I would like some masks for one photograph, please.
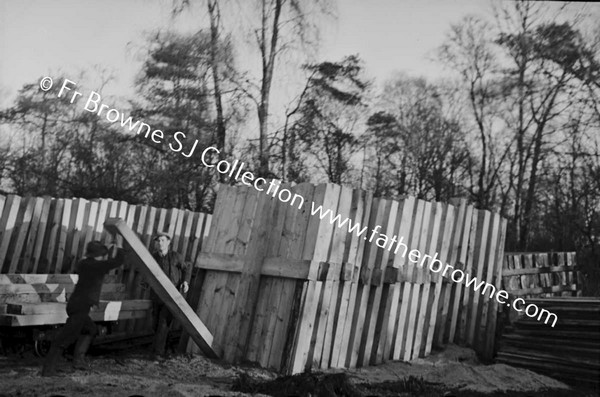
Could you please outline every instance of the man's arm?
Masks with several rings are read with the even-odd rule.
[[[175,257],[177,262],[176,265],[180,270],[180,274],[181,276],[180,281],[178,286],[179,290],[183,293],[187,293],[188,289],[189,291],[189,286],[187,280],[188,268],[187,264],[183,261],[183,257],[178,253],[175,252]]]
[[[121,248],[117,248],[117,252],[115,257],[101,262],[100,267],[107,272],[122,265],[124,261],[125,255],[125,249]]]

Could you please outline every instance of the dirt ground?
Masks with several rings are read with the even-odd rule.
[[[255,367],[224,365],[200,356],[176,356],[164,361],[150,361],[143,349],[98,353],[91,357],[91,369],[86,371],[72,370],[68,359],[62,362],[59,376],[43,379],[39,374],[42,361],[30,352],[0,356],[0,396],[128,396],[233,396],[262,395],[285,396],[289,395],[316,396],[530,396],[597,396],[580,391],[575,391],[558,381],[529,371],[499,364],[486,366],[478,363],[473,352],[467,349],[450,346],[444,351],[436,353],[425,359],[419,359],[409,363],[393,362],[378,366],[344,371],[329,371],[292,377],[278,377],[275,373]]]

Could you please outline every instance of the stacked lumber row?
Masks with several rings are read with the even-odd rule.
[[[496,361],[533,370],[570,383],[591,383],[600,386],[600,298],[562,297],[564,298],[551,298],[529,299],[527,303],[533,303],[540,307],[554,313],[559,317],[555,327],[533,318],[521,316],[501,338],[499,350]]]
[[[422,269],[409,262],[408,256],[377,246],[375,238],[369,243],[370,230],[380,226],[380,231],[390,238],[394,235],[411,249],[418,249],[423,255],[438,252],[441,262],[461,266],[466,272],[499,287],[506,221],[496,214],[476,210],[462,201],[455,205],[428,202],[411,197],[398,201],[373,198],[369,193],[329,184],[317,185],[302,184],[289,188],[291,196],[304,198],[303,206],[299,209],[300,198],[288,204],[250,188],[222,187],[218,194],[211,231],[195,266],[202,270],[193,283],[190,303],[214,336],[214,347],[223,350],[227,361],[249,360],[290,374],[312,368],[353,367],[379,363],[394,359],[408,360],[428,355],[434,343],[462,341],[484,354],[492,353],[497,307],[496,303],[428,270],[428,261]],[[368,235],[359,236],[316,216],[310,216],[312,203],[369,228]],[[196,348],[190,344],[186,351],[195,352]]]
[[[67,320],[66,304],[78,280],[78,276],[74,274],[0,274],[0,326],[32,326],[62,324]],[[151,310],[150,300],[123,300],[126,296],[124,283],[115,282],[120,278],[116,275],[107,275],[102,286],[100,305],[92,310],[91,316],[94,321],[111,321],[146,318]]]
[[[9,326],[13,327],[51,325],[61,324],[65,323],[67,319],[66,308],[66,303],[54,302],[49,303],[8,303],[1,309],[4,313],[0,314],[0,326]],[[100,301],[100,304],[92,309],[90,313],[91,319],[96,322],[125,320],[134,319],[145,318],[150,315],[151,307],[151,301],[147,300],[127,300],[123,301]]]
[[[503,282],[503,288],[512,295],[525,298],[534,297],[576,296],[581,294],[582,276],[576,263],[576,252],[524,253],[510,252],[505,254],[504,269],[502,274]]]
[[[115,238],[103,228],[105,220],[111,217],[121,217],[135,231],[146,246],[150,246],[152,237],[158,231],[169,232],[172,237],[172,248],[178,252],[189,262],[193,262],[209,229],[211,216],[206,214],[176,209],[162,209],[148,206],[134,205],[110,199],[58,199],[50,197],[22,197],[15,195],[0,195],[0,274],[22,273],[27,274],[65,274],[72,273],[76,263],[83,257],[86,243],[96,239],[108,244]],[[128,299],[148,299],[150,290],[142,288],[143,276],[130,262],[110,272],[118,277],[117,281],[124,283]],[[31,302],[40,301],[65,301],[69,291],[60,291],[60,286],[51,286],[51,290],[44,292],[35,287],[29,289]],[[143,333],[150,327],[148,319],[120,322],[118,331],[132,334]],[[123,299],[121,289],[112,291],[105,289],[105,299]],[[16,294],[24,298],[24,289],[17,289]]]
[[[74,289],[78,279],[78,276],[74,274],[0,274],[0,305],[8,303],[30,303],[53,302],[67,302]],[[101,293],[101,299],[108,300],[121,300],[126,298],[126,286],[122,283],[117,282],[119,276],[115,275],[106,275]]]

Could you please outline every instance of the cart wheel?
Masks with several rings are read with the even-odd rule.
[[[34,350],[35,354],[39,357],[45,357],[47,354],[49,350],[51,345],[51,341],[47,340],[35,340],[34,345]]]

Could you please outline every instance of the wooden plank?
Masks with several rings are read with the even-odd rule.
[[[202,245],[203,235],[203,229],[205,226],[205,219],[206,215],[202,213],[194,213],[194,222],[192,238],[191,243],[189,249],[190,250],[189,257],[191,262],[194,263],[196,262],[196,258],[199,252]]]
[[[334,341],[330,363],[330,367],[339,368],[345,366],[348,355],[351,331],[354,317],[357,292],[358,288],[357,276],[360,272],[362,260],[362,254],[364,250],[365,239],[357,236],[356,232],[348,235],[349,242],[345,254],[345,259],[354,264],[350,280],[344,284],[341,297],[340,309],[338,319],[336,326]],[[354,189],[353,194],[353,198],[350,218],[354,224],[364,225],[368,225],[369,220],[372,195],[366,195],[364,191]]]
[[[229,210],[221,220],[224,234],[220,234],[220,241],[214,249],[218,251],[238,255],[245,253],[256,221],[255,216],[261,216],[256,213],[257,207],[258,192],[248,187],[239,187],[232,190],[230,194],[231,204],[227,204]],[[214,274],[216,282],[212,308],[213,312],[209,317],[209,324],[213,325],[217,339],[217,343],[222,344],[226,359],[233,360],[236,353],[229,354],[237,349],[237,338],[233,344],[227,335],[230,327],[235,327],[235,312],[236,304],[240,304],[237,294],[240,288],[241,278],[245,271],[244,265],[253,259],[245,258],[247,260],[242,263],[241,274],[218,273]],[[260,283],[260,274],[256,275],[256,282]],[[260,264],[255,270],[260,271]]]
[[[412,288],[411,282],[407,281],[402,284],[402,292],[399,304],[398,321],[396,329],[397,329],[395,337],[393,353],[393,360],[399,360],[405,356],[408,321]],[[409,234],[400,237],[405,237],[404,243],[407,247],[405,256],[409,255],[410,251],[416,247],[423,217],[424,203],[422,200],[417,200],[414,212],[412,214],[412,222]],[[406,262],[407,266],[402,266],[402,276],[407,280],[412,280],[413,276],[414,267]],[[416,239],[416,243],[412,241]]]
[[[71,229],[72,237],[69,251],[70,249],[70,272],[73,272],[79,259],[85,254],[82,251],[86,248],[82,248],[80,243],[85,237],[83,228],[85,219],[89,217],[89,209],[87,200],[81,199],[75,199],[73,205],[73,211],[72,215],[73,225],[73,229]]]
[[[303,284],[302,291],[303,300],[300,310],[298,325],[295,335],[295,344],[292,349],[288,367],[291,373],[298,373],[304,371],[307,365],[307,358],[310,346],[310,338],[305,335],[312,335],[319,298],[321,294],[322,282],[310,281]],[[326,260],[333,231],[333,226],[326,220],[321,221],[318,217],[314,216],[310,218],[307,234],[307,240],[303,250],[302,258],[318,261]],[[337,206],[339,195],[339,186],[328,184],[321,184],[316,186],[313,201],[316,206],[321,205],[325,209],[334,210]],[[318,272],[318,267],[311,268],[311,274]]]
[[[549,254],[545,253],[544,254],[540,254],[536,256],[536,260],[535,262],[536,268],[548,267],[548,255]],[[540,280],[543,287],[548,287],[553,285],[553,284],[551,280],[552,275],[546,273],[544,274],[539,274]],[[553,296],[550,294],[546,295],[549,296]]]
[[[175,217],[172,237],[171,244],[172,249],[181,254],[184,261],[185,261],[185,251],[181,251],[180,244],[182,239],[184,223],[185,211],[177,209],[173,209],[174,217]]]
[[[487,360],[491,360],[493,356],[495,343],[496,331],[496,325],[499,309],[499,304],[495,297],[491,302],[491,313],[488,320],[487,329],[485,339],[485,343],[482,350],[484,359]],[[494,259],[496,269],[495,282],[494,284],[498,292],[501,287],[502,274],[503,268],[502,258],[504,257],[504,249],[507,223],[507,219],[501,219],[500,228],[498,238],[498,243],[496,247],[496,255]]]
[[[206,247],[208,252],[224,253],[227,247],[231,248],[234,241],[237,236],[242,219],[234,220],[232,210],[236,205],[236,200],[240,201],[239,193],[234,187],[230,186],[220,185],[215,210],[218,217],[221,222],[217,222],[214,226],[216,228],[211,236],[211,240]],[[222,343],[225,339],[225,335],[219,335],[216,329],[218,320],[226,321],[224,314],[220,313],[220,307],[223,302],[223,295],[227,280],[226,276],[220,272],[207,271],[204,276],[204,280],[201,286],[201,295],[197,307],[197,312],[201,319],[216,337],[215,346],[222,346]],[[239,213],[239,208],[235,210]],[[234,289],[232,293],[236,293]]]
[[[199,272],[191,287],[192,293],[187,295],[191,304],[202,321],[206,323],[210,314],[214,293],[215,274],[212,272]],[[218,220],[223,219],[230,209],[233,187],[221,184],[218,189],[218,193],[213,212],[213,217]],[[203,242],[202,251],[209,252],[214,252],[218,242],[223,243],[224,239],[219,237],[224,232],[222,228],[230,226],[215,222],[210,225],[210,231],[207,239]],[[199,351],[197,346],[189,341],[186,350],[189,353],[196,353]],[[186,337],[185,333],[182,337],[182,342]]]
[[[258,192],[253,189],[248,188],[248,195],[257,197],[257,201],[253,224],[246,249],[246,259],[235,295],[235,302],[231,314],[228,318],[228,329],[225,346],[225,359],[235,362],[242,359],[245,355],[251,333],[251,326],[254,319],[255,310],[258,299],[260,280],[260,271],[270,240],[271,223],[279,202],[276,198]]]
[[[200,252],[196,259],[195,267],[206,270],[228,272],[233,272],[240,273],[242,270],[245,257],[233,254],[214,253],[204,252]],[[273,263],[270,265],[273,266],[279,265],[275,258],[271,258]]]
[[[429,265],[432,259],[431,257],[428,261],[423,261],[423,267],[419,275],[424,279],[424,283],[419,311],[413,351],[413,359],[419,357],[424,357],[425,348],[427,340],[427,333],[429,325],[428,320],[433,299],[430,295],[432,277],[432,273],[429,269]],[[443,207],[441,203],[433,203],[432,208],[433,213],[432,220],[432,225],[430,229],[427,245],[424,251],[420,251],[422,255],[428,255],[432,256],[439,255],[437,248],[440,234],[443,211]]]
[[[218,357],[219,355],[212,347],[213,336],[211,334],[165,274],[161,270],[159,265],[132,230],[127,226],[123,220],[114,218],[106,221],[105,226],[110,232],[119,233],[133,250],[138,259],[143,263],[142,269],[145,273],[151,286],[156,292],[171,312],[177,321],[181,323],[184,328],[207,356],[212,357]]]
[[[406,340],[404,358],[405,361],[411,360],[414,356],[413,352],[418,308],[421,289],[419,284],[413,284],[412,295],[408,320],[408,329],[406,335]],[[421,254],[425,251],[426,243],[427,243],[426,239],[429,233],[431,213],[431,203],[425,202],[421,227],[414,230],[415,234],[413,233],[412,246],[417,248]],[[412,272],[413,276],[419,276],[421,273],[417,266],[413,266]]]
[[[0,221],[3,217],[2,216],[4,209],[4,208],[7,198],[5,195],[0,194]],[[2,230],[1,228],[0,230]],[[1,242],[1,238],[0,240]]]
[[[364,349],[362,353],[362,365],[377,364],[377,350],[379,345],[383,320],[384,309],[380,311],[382,298],[387,299],[388,286],[384,286],[383,279],[378,280],[377,286],[370,288],[369,304],[367,307],[367,317],[365,323],[366,333],[362,333],[365,337],[364,342]],[[380,223],[383,233],[388,237],[394,235],[399,204],[397,201],[386,200],[384,211],[387,215],[382,223]],[[383,272],[387,266],[390,251],[375,244],[377,239],[369,244],[374,244],[374,249],[377,256],[374,268]],[[387,246],[387,240],[385,245]]]
[[[277,317],[281,300],[282,283],[278,280],[272,277],[261,277],[259,283],[259,292],[253,317],[253,323],[249,332],[249,336],[246,348],[246,356],[249,360],[258,362],[261,366],[265,367],[269,365],[270,353],[273,338],[277,321]],[[272,213],[271,224],[271,229],[263,237],[269,241],[267,248],[265,246],[265,255],[277,255],[281,244],[283,229],[284,229],[287,215],[292,208],[281,203],[274,203],[275,207]],[[289,185],[279,186],[289,190]],[[265,260],[263,259],[263,270]]]
[[[48,270],[49,262],[42,257],[44,252],[47,252],[50,247],[48,243],[50,239],[49,232],[51,234],[53,225],[50,219],[51,214],[56,207],[57,206],[52,203],[58,201],[48,197],[44,197],[43,199],[39,223],[35,239],[31,244],[34,245],[31,262],[31,273],[37,273],[38,271],[47,272]]]
[[[452,232],[455,226],[455,214],[458,213],[458,218],[457,223],[462,225],[456,228],[461,229],[465,222],[462,222],[461,212],[466,212],[467,207],[466,200],[461,200],[458,211],[453,205],[444,205],[444,218],[442,232],[442,237],[440,243],[439,254],[440,266],[445,266],[449,261],[449,252],[451,244],[451,240]],[[443,276],[439,273],[444,270],[440,270],[433,276],[435,285],[434,289],[432,306],[431,310],[425,350],[425,356],[429,355],[432,348],[435,335],[438,329],[438,321],[440,302],[442,295]],[[465,252],[464,256],[466,259],[466,254],[468,242],[468,236],[466,242],[463,240],[463,245],[460,250]],[[467,226],[464,234],[469,235],[469,227]],[[470,225],[470,217],[468,216],[469,222],[465,224]]]
[[[556,263],[557,267],[561,267],[565,266],[565,254],[561,252],[556,254]],[[567,278],[566,269],[565,272],[562,272],[558,273],[559,282],[557,283],[558,285],[562,284],[564,285],[568,284],[567,282]],[[517,289],[519,288],[514,288]]]
[[[17,327],[26,326],[34,326],[60,324],[64,324],[68,317],[65,311],[62,313],[57,313],[33,315],[24,315],[2,314],[0,316],[0,325],[5,326]],[[94,322],[111,321],[115,321],[142,318],[149,315],[149,310],[135,310],[131,311],[117,311],[91,312],[90,317]]]
[[[53,201],[51,208],[52,210],[52,221],[44,244],[46,253],[44,259],[45,265],[43,270],[48,273],[57,273],[54,258],[58,243],[56,242],[60,231],[60,227],[64,203],[64,199],[57,199]]]
[[[277,254],[282,257],[289,258],[301,258],[306,238],[310,215],[310,206],[314,191],[314,185],[306,183],[295,185],[292,191],[305,199],[303,208],[299,209],[291,206],[287,209],[286,217],[281,234],[281,238]],[[276,370],[280,370],[284,367],[286,358],[285,353],[287,347],[293,345],[289,337],[294,332],[293,320],[294,310],[300,303],[296,296],[296,287],[298,282],[291,280],[279,280],[281,287],[281,295],[274,330],[274,334],[269,356],[268,366]],[[263,273],[268,261],[268,259],[263,265]]]
[[[539,280],[536,276],[522,275],[521,279],[524,289],[531,289],[539,287]],[[522,261],[521,263],[523,267],[529,269],[533,268],[533,261],[532,254],[526,253],[521,255]]]
[[[142,282],[143,278],[137,267],[133,261],[127,261],[126,267],[127,265],[129,268],[129,274],[127,275],[126,284],[130,298],[143,298],[145,292],[142,286]],[[135,214],[135,231],[139,238],[142,238],[146,222],[148,207],[146,206],[131,206],[130,208],[134,210]],[[137,326],[138,329],[142,327],[142,321],[128,321],[124,331],[128,334],[133,334]]]
[[[8,293],[0,294],[0,303],[25,303],[48,302],[66,302],[72,294],[72,289],[58,288],[52,288],[51,292],[47,289],[39,292],[17,293]],[[117,286],[113,288],[108,285],[101,290],[100,299],[105,300],[122,300],[126,298],[125,294],[121,286]]]
[[[465,274],[470,274],[472,267],[472,262],[467,264],[467,259],[469,252],[469,241],[470,237],[476,238],[471,233],[471,224],[473,217],[473,207],[467,205],[466,200],[461,200],[460,206],[458,210],[458,218],[456,223],[455,232],[451,253],[449,261],[453,266],[458,266],[457,262],[464,265],[461,266]],[[466,310],[466,307],[461,307],[463,291],[463,282],[453,284],[454,294],[449,323],[448,342],[454,344],[458,321],[460,317],[460,312]],[[468,290],[463,292],[468,294]]]
[[[126,221],[125,222],[130,229],[133,226],[127,222],[127,216],[129,204],[124,201],[118,201],[117,204],[116,217]],[[106,233],[105,244],[115,244],[118,246],[123,246],[123,241],[121,236],[117,234],[118,235],[111,235],[110,233]],[[108,273],[118,274],[122,271],[123,267],[113,269]]]
[[[127,296],[130,298],[137,298],[133,294],[135,291],[135,287],[132,282],[136,271],[132,262],[130,261],[125,261],[117,277],[126,285],[127,291]],[[125,220],[127,225],[133,230],[136,228],[135,221],[136,223],[136,214],[137,208],[133,205],[127,205],[127,212]],[[119,322],[119,323],[112,331],[117,333],[124,332],[128,329],[133,329],[136,319]],[[93,208],[89,205],[90,211]],[[93,215],[93,216],[95,220],[95,215]]]
[[[185,262],[191,262],[195,259],[188,256],[188,246],[190,241],[193,222],[194,222],[194,218],[196,214],[192,211],[186,210],[184,213],[184,225],[182,231],[181,241],[178,250],[181,254]]]
[[[43,283],[39,284],[0,284],[0,295],[19,294],[49,293],[58,293],[64,291],[68,293],[72,292],[75,288],[75,284],[68,283],[66,284],[58,284]],[[115,283],[113,284],[103,284],[102,289],[103,291],[118,292],[123,292],[125,289],[125,285],[120,283]]]
[[[474,267],[476,264],[476,276],[479,283],[483,278],[483,274],[485,266],[485,256],[487,244],[489,237],[489,224],[491,212],[480,210],[480,216],[483,211],[483,219],[480,227],[478,227],[479,231],[479,238],[476,243],[475,250],[476,259],[474,261]],[[478,291],[473,293],[473,298],[470,303],[470,315],[467,334],[467,338],[466,342],[470,345],[474,342],[476,325],[477,321],[480,298],[481,293]]]
[[[471,212],[471,217],[470,222],[465,222],[465,235],[469,234],[466,256],[466,261],[465,274],[469,274],[471,278],[475,276],[473,273],[476,268],[473,265],[477,263],[479,252],[477,240],[480,232],[479,226],[483,219],[480,215],[480,211],[476,210],[471,206],[466,210]],[[475,292],[470,288],[465,287],[463,293],[460,313],[456,313],[460,318],[458,322],[457,337],[458,343],[462,344],[466,344],[468,339],[469,317],[471,310],[470,303],[471,303]]]
[[[73,272],[76,261],[76,251],[78,247],[78,238],[81,229],[77,227],[83,220],[85,205],[85,200],[78,198],[73,198],[71,202],[69,220],[64,225],[66,229],[65,231],[64,254],[63,261],[61,262],[61,273]],[[77,235],[77,241],[75,241],[75,255],[73,252],[73,244],[75,235]]]
[[[56,313],[61,313],[66,312],[66,303],[54,302],[44,302],[40,303],[6,303],[6,314],[25,315],[32,315]],[[98,306],[92,307],[91,312],[100,312],[120,310],[122,311],[141,310],[149,310],[152,306],[152,302],[149,300],[135,300],[111,301],[101,300]]]
[[[351,331],[349,349],[349,367],[353,368],[362,363],[364,355],[366,333],[369,331],[364,328],[368,323],[370,313],[368,312],[371,278],[376,265],[377,249],[376,245],[366,241],[363,257],[363,264],[361,268],[361,274],[364,279],[364,283],[359,284],[356,298],[356,302],[354,314],[354,320]],[[382,199],[374,199],[370,209],[371,213],[369,225],[369,231],[373,230],[377,225],[381,225],[386,218],[386,201]]]
[[[101,240],[102,235],[104,230],[104,223],[106,219],[110,204],[113,201],[110,199],[100,199],[98,202],[98,212],[94,229],[93,236],[93,240]]]
[[[339,300],[338,292],[340,287],[340,282],[339,277],[343,261],[348,232],[348,228],[341,228],[336,225],[333,234],[328,260],[330,264],[336,264],[335,271],[328,277],[330,281],[325,282],[323,290],[323,298],[321,304],[321,309],[318,314],[319,318],[315,343],[313,358],[313,367],[325,369],[329,368],[334,332],[334,325],[337,315]],[[343,186],[340,191],[340,196],[336,213],[340,215],[342,219],[349,219],[351,212],[351,208],[353,195],[351,189]]]
[[[41,227],[42,217],[42,210],[44,206],[44,198],[35,198],[34,208],[30,228],[25,246],[25,251],[23,257],[23,264],[21,268],[24,273],[28,273],[38,266],[33,262],[37,260],[34,255],[34,251],[36,247],[36,242],[38,239],[38,232],[40,228],[45,226],[45,222]],[[42,232],[42,240],[43,238],[43,230]]]
[[[152,250],[151,243],[154,234],[156,218],[157,218],[157,209],[154,207],[149,207],[146,214],[146,220],[143,231],[140,239],[145,247]],[[139,273],[138,280],[145,283],[146,287],[139,295],[135,297],[146,299],[150,299],[151,288],[148,287],[149,285],[141,265],[135,261],[132,261],[134,266]],[[144,321],[137,321],[134,327],[134,332],[141,332],[149,329],[153,329],[153,318],[148,318]],[[196,346],[193,342],[189,342]],[[197,350],[198,353],[201,350]]]
[[[273,277],[265,277],[261,278],[260,287],[267,301],[266,307],[262,319],[262,327],[258,327],[257,319],[260,313],[257,306],[255,317],[255,329],[251,332],[252,336],[259,336],[260,340],[256,343],[251,340],[247,348],[248,353],[255,349],[258,363],[263,367],[269,366],[273,341],[279,319],[280,307],[286,303],[282,299],[282,295],[284,287],[284,281]],[[274,215],[272,227],[269,238],[270,242],[266,252],[267,256],[278,255],[283,243],[283,236],[285,225],[296,218],[291,214],[298,214],[298,207],[280,204],[278,204]],[[293,192],[294,190],[288,185],[281,186]],[[265,260],[264,259],[262,269],[264,271]],[[288,305],[288,311],[291,306],[291,301]],[[258,305],[262,303],[259,297]],[[281,363],[281,356],[278,362]],[[289,294],[293,294],[292,290]]]
[[[264,314],[262,322],[262,327],[256,327],[255,331],[250,331],[252,335],[260,335],[261,340],[257,343],[250,343],[247,348],[248,353],[257,345],[257,360],[262,367],[267,367],[269,363],[273,340],[275,333],[278,320],[279,308],[282,303],[283,280],[279,280],[272,277],[263,277],[260,282],[260,288],[264,291],[264,295],[268,302]],[[275,212],[272,226],[269,237],[270,242],[267,248],[267,256],[278,254],[283,238],[282,234],[289,214],[291,210],[297,213],[298,209],[291,206],[278,203]],[[260,312],[257,308],[254,317],[256,321]],[[291,191],[289,185],[282,186]],[[262,269],[264,269],[264,260]]]
[[[498,242],[501,223],[501,218],[499,214],[491,214],[492,218],[490,225],[490,239],[488,243],[486,265],[487,265],[485,269],[484,268],[486,285],[488,284],[493,285],[495,272],[495,259],[497,254],[498,248],[497,246]],[[487,294],[482,296],[482,300],[480,304],[481,308],[481,315],[476,326],[476,333],[474,342],[477,352],[481,353],[485,349],[488,321],[488,316],[494,297]],[[490,315],[495,316],[496,312]]]
[[[397,320],[400,296],[402,283],[400,279],[403,274],[399,270],[408,264],[405,256],[393,254],[392,269],[398,270],[397,281],[390,285],[389,293],[383,318],[385,322],[382,326],[382,332],[385,332],[384,343],[380,343],[377,352],[376,362],[381,362],[388,359],[393,359],[392,354],[395,342],[395,332],[397,328]],[[412,223],[415,206],[415,198],[410,196],[403,200],[400,210],[401,214],[398,218],[399,223],[396,229],[398,238],[409,235]],[[393,246],[394,251],[398,246]]]
[[[14,244],[12,248],[12,258],[10,261],[10,265],[8,269],[8,273],[15,273],[19,268],[23,247],[31,224],[36,200],[32,197],[27,197],[22,200],[21,207],[24,208],[23,214],[18,216],[16,221],[15,230],[18,224],[18,230],[14,240]]]
[[[89,242],[93,240],[94,234],[94,229],[98,215],[99,209],[99,205],[98,201],[88,201],[86,210],[87,214],[83,227],[83,237],[81,246],[80,251],[81,254],[85,254],[85,248]]]
[[[19,211],[21,201],[21,197],[14,195],[9,195],[6,200],[0,221],[0,270],[1,270],[5,261],[12,235],[14,231],[16,221]],[[6,272],[10,272],[8,266]]]
[[[37,284],[46,283],[55,284],[76,283],[78,279],[78,275],[74,274],[0,274],[0,285],[9,284]]]
[[[177,220],[179,216],[180,210],[175,208],[171,208],[173,209],[167,210],[166,222],[167,230],[167,231],[173,238],[177,237],[178,239],[177,232]]]
[[[552,297],[550,298],[531,298],[527,301],[534,303],[542,305],[571,305],[575,307],[579,307],[584,304],[589,304],[594,305],[600,303],[600,297]]]
[[[510,291],[511,295],[521,297],[525,296],[542,294],[547,293],[553,293],[569,291],[577,291],[578,287],[575,283],[570,285],[563,285],[548,287],[538,287],[525,289],[515,290]]]
[[[71,217],[72,201],[69,199],[65,199],[64,202],[63,211],[59,230],[58,235],[57,256],[55,268],[55,273],[63,273],[63,266],[65,257],[65,253],[70,217]]]
[[[546,273],[556,273],[561,272],[570,271],[574,269],[578,270],[582,267],[576,266],[571,267],[567,266],[547,266],[543,267],[532,268],[518,269],[507,269],[503,270],[502,275],[503,278],[506,278],[518,275],[545,274]]]

